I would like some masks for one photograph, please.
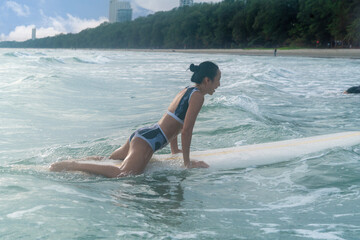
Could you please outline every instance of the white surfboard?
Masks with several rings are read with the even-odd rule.
[[[346,132],[296,139],[243,146],[202,151],[197,151],[191,152],[191,159],[204,161],[211,166],[208,169],[219,170],[243,168],[254,166],[267,165],[286,161],[309,154],[337,147],[348,147],[360,144],[360,134],[359,130],[354,132]],[[181,154],[174,155],[170,154],[162,154],[164,155],[155,154],[148,165],[145,172],[149,172],[160,171],[166,169],[181,169],[183,165],[183,160]],[[107,160],[103,161],[82,161],[82,163],[107,164],[118,165],[122,161]]]

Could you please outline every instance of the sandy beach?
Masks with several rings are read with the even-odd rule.
[[[305,57],[328,58],[349,58],[360,59],[360,49],[299,49],[287,50],[277,49],[277,56],[292,56]],[[274,56],[274,49],[134,49],[130,50],[131,51],[161,52],[170,52],[193,53],[223,54],[244,55],[253,56]]]

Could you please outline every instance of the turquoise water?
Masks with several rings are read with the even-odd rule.
[[[0,49],[0,239],[15,239],[325,239],[329,240],[360,239],[360,146],[327,150],[273,165],[221,171],[165,169],[159,172],[116,180],[76,173],[52,173],[47,171],[48,165],[62,159],[82,157],[90,155],[108,155],[123,143],[136,128],[154,123],[161,117],[169,103],[178,91],[190,84],[191,73],[187,69],[189,64],[209,60],[218,63],[223,73],[221,85],[213,96],[208,96],[195,126],[192,144],[192,150],[202,150],[297,138],[359,129],[359,96],[341,94],[346,88],[360,84],[360,60],[281,57],[255,57],[224,55],[82,50],[44,50]],[[171,152],[167,146],[160,154]]]

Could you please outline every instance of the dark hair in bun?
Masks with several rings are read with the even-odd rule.
[[[207,77],[213,80],[217,74],[217,72],[219,68],[217,65],[212,62],[208,61],[205,61],[198,65],[191,64],[190,67],[190,71],[194,72],[191,78],[191,81],[198,84],[201,84],[204,78]]]

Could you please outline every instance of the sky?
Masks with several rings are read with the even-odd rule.
[[[77,33],[87,28],[93,28],[108,20],[109,10],[109,0],[0,0],[0,41],[24,41],[31,38],[32,29],[36,27],[36,34],[37,38],[41,38],[49,36],[54,36],[63,33]],[[153,12],[170,10],[179,6],[179,0],[130,0],[133,10],[133,17],[135,17]],[[219,2],[223,0],[194,0],[194,3],[207,2]]]

